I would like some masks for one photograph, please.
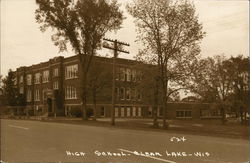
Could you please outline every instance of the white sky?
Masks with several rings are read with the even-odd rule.
[[[72,53],[58,53],[58,48],[53,45],[49,32],[42,33],[39,29],[39,25],[35,23],[35,16],[34,12],[37,7],[34,0],[0,0],[1,4],[1,60],[0,64],[1,70],[1,74],[6,75],[10,68],[14,70],[18,67],[31,65],[46,61],[50,58],[61,55],[66,57],[74,54]],[[206,57],[221,54],[228,56],[242,54],[245,56],[249,56],[249,1],[245,0],[194,0],[199,18],[200,22],[203,23],[204,28],[203,30],[207,33],[201,44],[202,52],[202,56]],[[126,13],[124,13],[127,18],[123,24],[123,28],[115,34],[107,35],[113,39],[116,38],[124,42],[128,42],[131,46],[126,50],[130,50],[130,54],[121,54],[120,57],[132,59],[137,53],[139,46],[135,41],[136,37],[135,27],[133,24],[133,18]],[[124,0],[118,0],[124,5],[128,1]],[[102,53],[109,53],[107,50]]]

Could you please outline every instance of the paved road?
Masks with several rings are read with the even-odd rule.
[[[236,139],[219,138],[203,136],[184,135],[164,133],[149,131],[140,131],[114,128],[86,126],[70,124],[55,123],[35,121],[15,120],[1,120],[1,149],[3,162],[61,162],[82,162],[95,163],[99,162],[116,163],[158,163],[162,162],[175,163],[201,163],[206,162],[217,163],[240,163],[250,161],[250,145],[248,140]],[[178,141],[173,137],[183,138],[187,139]]]

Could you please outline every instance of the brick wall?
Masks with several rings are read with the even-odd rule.
[[[56,113],[60,115],[69,115],[69,109],[76,108],[80,109],[81,100],[80,93],[81,84],[79,78],[79,72],[80,68],[77,56],[65,57],[56,57],[46,62],[30,66],[18,68],[15,73],[17,80],[17,87],[27,98],[27,105],[26,109],[35,114],[33,115],[40,115],[48,113],[52,114]],[[142,75],[146,76],[148,72],[143,69],[144,65],[136,61],[124,59],[117,59],[115,82],[116,88],[116,95],[115,100],[116,108],[115,115],[118,117],[152,117],[152,107],[153,101],[150,92],[147,96],[148,87],[143,85],[142,84]],[[105,84],[96,94],[97,110],[97,116],[104,116],[109,117],[110,115],[112,96],[112,59],[103,57],[94,57],[93,60],[88,78],[90,83],[96,82],[100,85]],[[208,106],[204,104],[173,103],[169,103],[167,113],[168,118],[200,118],[200,110]],[[93,110],[93,96],[91,84],[88,87],[87,100],[88,108]],[[39,78],[40,82],[35,83],[36,74],[42,74]],[[27,83],[27,76],[32,75],[31,83]],[[48,75],[48,81],[43,81],[47,73]],[[158,115],[162,116],[162,109],[159,109]],[[98,76],[98,80],[91,80]],[[53,105],[54,110],[53,110],[51,105]]]

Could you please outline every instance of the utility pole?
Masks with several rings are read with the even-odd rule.
[[[121,52],[129,54],[129,52],[125,50],[119,48],[118,45],[126,46],[130,46],[129,44],[122,42],[115,40],[117,39],[113,40],[104,38],[103,40],[110,42],[114,43],[113,44],[113,47],[112,47],[108,45],[103,45],[104,48],[110,49],[114,51],[113,62],[113,66],[112,70],[113,75],[112,80],[112,100],[111,117],[111,124],[112,126],[115,125],[115,95],[116,97],[115,88],[115,84],[116,68],[116,59],[118,55],[118,52]]]

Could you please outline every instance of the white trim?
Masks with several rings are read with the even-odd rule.
[[[74,59],[76,60],[66,61],[68,62],[63,62],[64,66],[66,64],[74,63],[77,63],[78,65],[79,61],[78,59]],[[66,59],[68,58],[64,58],[64,60]]]
[[[40,68],[33,68],[31,67],[33,66],[27,68],[32,68],[31,70],[27,70],[33,72],[34,72],[38,70],[41,71],[39,70],[49,69],[51,67],[48,66]],[[40,65],[38,64],[36,65],[34,66],[36,66]]]

